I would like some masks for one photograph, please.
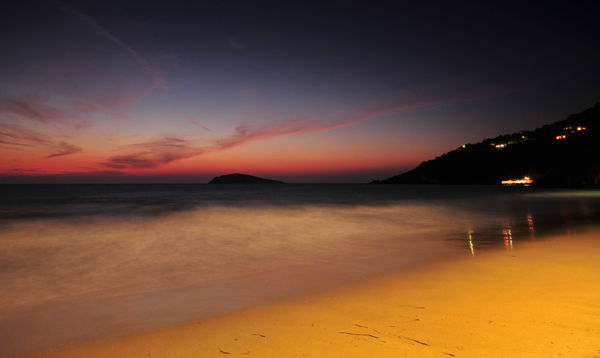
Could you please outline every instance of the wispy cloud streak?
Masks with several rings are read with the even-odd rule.
[[[210,128],[208,128],[202,125],[192,118],[180,112],[179,113],[182,117],[186,119],[191,123],[197,126],[198,126],[206,131],[210,131]]]
[[[46,158],[51,158],[68,155],[77,153],[82,151],[82,148],[76,146],[65,142],[61,141],[55,144],[56,147],[57,145],[56,151],[53,153],[45,157]]]
[[[217,141],[217,150],[223,150],[239,146],[249,142],[282,136],[296,134],[302,134],[317,133],[359,124],[380,115],[389,114],[403,110],[411,109],[405,106],[397,106],[377,109],[373,110],[349,110],[336,112],[327,116],[320,117],[316,116],[309,116],[298,118],[290,118],[284,119],[278,122],[259,126],[254,126],[250,124],[241,125],[235,128],[236,133],[229,137]]]
[[[50,137],[20,125],[0,124],[0,143],[3,144],[3,148],[9,150],[16,150],[31,149],[34,153],[39,151],[50,152],[50,154],[44,157],[45,159],[74,154],[82,151],[82,148],[63,141],[55,141]]]
[[[69,113],[50,105],[46,104],[44,99],[35,97],[37,98],[0,98],[0,115],[2,113],[43,123],[47,123],[55,121],[61,121],[70,117]]]
[[[4,124],[0,124],[0,140],[4,140],[6,144],[10,141],[11,144],[32,146],[30,145],[38,143],[44,144],[51,143],[51,139],[47,136],[27,128],[23,126],[18,125]]]
[[[89,17],[57,0],[55,1],[62,9],[87,23],[95,32],[116,44],[138,62],[139,65],[151,75],[156,85],[157,85],[168,90],[166,78],[159,69],[151,64],[136,51],[116,37]]]

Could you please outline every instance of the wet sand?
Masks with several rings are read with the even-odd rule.
[[[447,261],[409,272],[395,274],[348,287],[281,300],[222,316],[137,335],[46,352],[32,357],[251,357],[523,357],[600,357],[600,233],[566,236],[547,241],[514,244],[513,249],[476,254],[468,259]]]

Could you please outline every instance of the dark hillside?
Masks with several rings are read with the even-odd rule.
[[[573,187],[598,185],[600,181],[600,102],[593,107],[578,114],[572,115],[562,121],[547,125],[533,131],[526,131],[497,137],[474,144],[468,144],[432,160],[421,163],[418,167],[408,172],[383,180],[372,182],[390,184],[500,184],[502,180],[521,178],[527,176],[534,180],[534,185],[547,186],[566,186]]]

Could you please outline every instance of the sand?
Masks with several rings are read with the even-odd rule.
[[[397,273],[351,286],[272,302],[226,315],[127,337],[45,352],[33,357],[235,357],[453,357],[600,357],[600,234],[587,234],[561,237],[548,241],[514,244],[512,249],[477,254],[467,259],[442,262],[411,272]]]

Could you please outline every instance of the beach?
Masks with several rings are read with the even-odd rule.
[[[351,284],[275,300],[221,315],[123,337],[58,348],[27,356],[36,358],[69,357],[222,357],[244,356],[265,357],[589,357],[600,357],[600,232],[588,230],[580,234],[558,236],[534,242],[520,242],[504,249],[492,250],[465,257],[447,259]]]

